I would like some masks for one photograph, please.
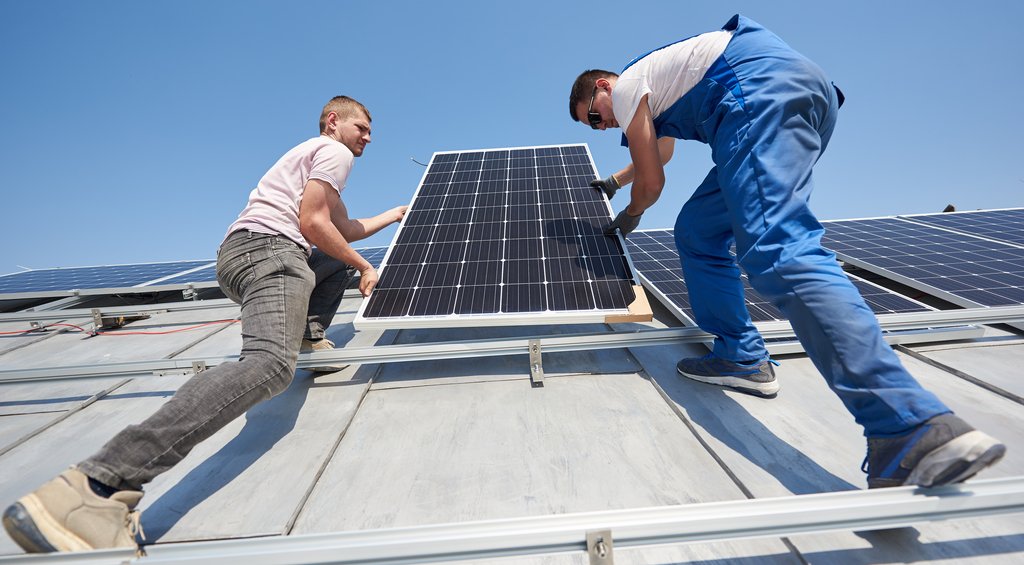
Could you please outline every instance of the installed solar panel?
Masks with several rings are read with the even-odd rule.
[[[172,286],[194,285],[198,287],[216,286],[215,262],[210,260],[104,266],[58,268],[33,270],[0,276],[0,298],[22,298],[34,295],[72,295],[75,291],[89,290],[91,295],[106,289],[122,291],[129,288],[137,288],[141,291]],[[355,249],[377,268],[386,254],[387,247],[378,246]]]
[[[361,308],[355,324],[388,327],[455,325],[559,323],[605,321],[608,316],[626,316],[636,297],[633,274],[619,236],[605,236],[601,230],[611,221],[611,209],[604,195],[588,186],[597,175],[586,145],[568,145],[435,153],[414,196],[412,204],[385,259],[377,287]]]
[[[126,265],[61,268],[32,270],[8,275],[0,276],[0,295],[11,294],[57,292],[66,292],[79,289],[122,288],[145,285],[158,280],[209,264],[211,261],[178,261],[180,262],[150,263]]]
[[[822,222],[827,229],[822,242],[844,261],[963,306],[996,306],[1024,304],[1024,248],[938,228],[898,218],[879,218]]]
[[[992,210],[901,216],[899,218],[914,222],[923,223],[967,234],[1024,246],[1024,207],[1014,209]]]
[[[627,238],[627,245],[635,267],[649,289],[685,323],[694,323],[694,317],[687,288],[681,272],[679,257],[675,247],[673,230],[669,229],[636,231]],[[853,275],[847,275],[876,314],[925,311],[928,307]],[[745,273],[741,277],[744,287],[744,292],[748,310],[754,322],[783,321],[786,317],[773,305],[751,287]]]

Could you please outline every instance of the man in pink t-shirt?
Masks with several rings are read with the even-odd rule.
[[[255,405],[285,390],[293,379],[299,349],[328,349],[333,346],[323,335],[339,305],[343,291],[356,270],[360,273],[359,291],[368,297],[378,280],[376,270],[349,245],[403,219],[407,206],[398,206],[368,219],[350,219],[341,197],[350,170],[371,139],[370,114],[362,104],[342,95],[328,102],[320,117],[320,135],[296,146],[274,164],[250,194],[248,204],[229,230],[217,254],[218,283],[227,296],[240,304],[243,345],[239,362],[219,364],[186,382],[167,403],[142,423],[126,427],[97,453],[17,501],[4,512],[3,524],[16,543],[29,552],[70,551],[135,546],[142,486],[183,459],[198,444]]]

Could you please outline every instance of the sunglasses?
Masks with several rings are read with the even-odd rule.
[[[600,125],[603,120],[599,112],[595,112],[592,110],[598,87],[595,85],[590,104],[588,107],[587,116],[588,121],[592,129],[597,129],[598,125]]]

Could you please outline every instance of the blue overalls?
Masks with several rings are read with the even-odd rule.
[[[811,360],[870,438],[897,434],[949,409],[905,370],[890,347],[884,342],[875,316],[843,272],[833,253],[821,247],[822,226],[809,209],[813,166],[826,147],[836,122],[839,95],[820,68],[760,25],[742,16],[734,16],[722,29],[735,31],[726,49],[694,88],[653,120],[658,135],[709,143],[715,165],[680,211],[675,227],[675,237],[696,320],[701,329],[716,335],[713,355],[736,362],[767,358],[765,346],[746,309],[737,261],[747,274],[752,286],[785,313]],[[731,243],[736,245],[736,260],[729,252]]]

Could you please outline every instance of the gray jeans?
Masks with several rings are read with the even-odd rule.
[[[227,296],[241,305],[242,351],[238,362],[221,364],[197,375],[185,383],[168,402],[142,423],[126,427],[93,456],[79,464],[79,469],[88,476],[115,488],[140,490],[142,486],[183,459],[194,447],[255,405],[284,391],[293,379],[302,336],[322,338],[325,327],[329,326],[353,270],[316,249],[308,260],[303,249],[287,238],[240,230],[230,235],[218,250],[217,269],[219,285]]]

